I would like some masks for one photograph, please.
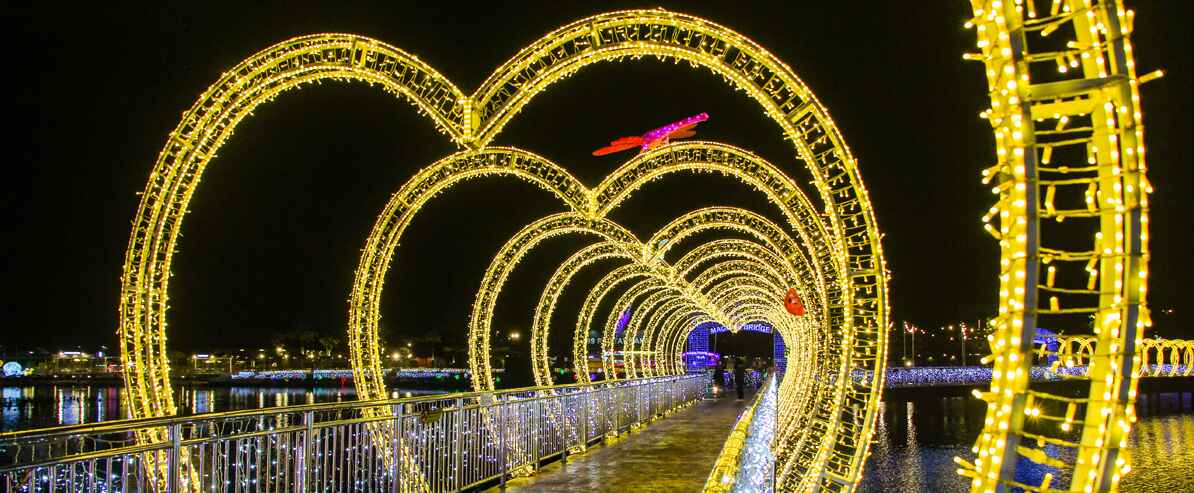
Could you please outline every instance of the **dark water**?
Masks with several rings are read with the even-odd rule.
[[[883,404],[883,418],[879,424],[862,486],[863,492],[968,492],[969,480],[956,474],[957,465],[953,461],[954,456],[971,457],[970,450],[981,431],[985,414],[985,403],[968,397],[947,397],[935,399],[887,402]],[[1132,470],[1121,483],[1122,492],[1194,492],[1194,397],[1189,393],[1161,393],[1140,396],[1137,404],[1138,420],[1129,439],[1132,457]]]
[[[76,424],[121,419],[126,411],[121,399],[119,387],[110,386],[34,385],[0,387],[0,432],[59,425]],[[189,414],[270,407],[355,400],[355,390],[351,386],[339,388],[236,387],[180,387],[175,389],[175,398],[183,415]],[[439,391],[397,389],[391,391],[391,397],[444,393]]]

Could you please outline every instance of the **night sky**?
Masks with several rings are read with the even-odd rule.
[[[303,33],[348,32],[370,36],[418,55],[470,94],[501,62],[548,31],[582,17],[615,8],[654,7],[660,3],[581,2],[506,7],[420,2],[421,7],[198,4],[175,7],[155,6],[83,11],[57,3],[34,8],[3,6],[7,92],[3,256],[2,345],[57,348],[114,344],[120,271],[134,213],[149,171],[179,117],[223,71],[271,44]],[[761,5],[662,3],[663,7],[704,17],[747,35],[788,63],[827,107],[857,158],[876,209],[890,268],[893,318],[929,326],[994,314],[998,244],[983,232],[979,218],[994,200],[978,176],[995,159],[990,126],[976,114],[988,105],[982,64],[960,60],[974,45],[974,32],[962,29],[968,2],[884,2],[858,1]],[[207,169],[187,214],[171,281],[170,346],[180,350],[264,346],[277,333],[303,329],[342,336],[354,269],[369,229],[390,195],[419,168],[457,150],[408,104],[365,84],[328,82],[285,94],[246,119]],[[594,66],[540,94],[494,142],[528,149],[566,167],[591,186],[632,154],[595,158],[589,152],[607,143],[705,110],[712,118],[698,128],[698,137],[751,149],[806,183],[808,178],[777,131],[754,103],[705,71],[653,60]],[[490,257],[524,224],[564,208],[545,192],[511,178],[468,181],[430,203],[408,228],[387,278],[382,324],[399,336],[438,332],[450,340],[463,338],[473,297]],[[1142,96],[1153,194],[1151,291],[1158,334],[1193,338],[1190,295],[1192,203],[1192,4],[1147,1],[1138,7],[1134,39],[1139,70],[1167,69],[1167,77],[1144,87]],[[724,177],[680,175],[645,187],[611,217],[644,238],[681,213],[707,205],[746,206],[778,219],[778,212],[743,185]],[[553,268],[590,238],[549,241],[515,271],[501,296],[495,328],[528,330],[537,296]],[[576,307],[596,273],[576,280],[554,318],[560,348],[570,336]]]

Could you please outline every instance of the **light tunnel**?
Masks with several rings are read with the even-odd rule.
[[[688,334],[698,323],[716,323],[734,331],[747,324],[765,323],[781,334],[794,361],[781,382],[776,448],[778,485],[784,490],[853,491],[859,482],[874,426],[882,383],[888,326],[887,277],[879,231],[857,163],[827,112],[788,66],[746,37],[704,19],[660,10],[629,10],[593,16],[555,30],[514,55],[469,96],[417,57],[376,40],[349,34],[320,34],[290,39],[261,51],[224,73],[185,114],[158,157],[137,212],[124,266],[118,330],[131,417],[166,416],[175,412],[166,344],[170,267],[187,206],[206,167],[252,109],[292,89],[325,80],[362,80],[411,103],[462,150],[426,166],[400,185],[381,210],[363,248],[349,301],[347,340],[359,399],[386,397],[377,330],[385,277],[401,241],[406,227],[424,205],[462,181],[503,175],[533,183],[557,197],[567,211],[543,216],[516,233],[493,257],[476,293],[467,330],[474,389],[494,389],[489,334],[492,317],[510,273],[547,238],[579,234],[597,241],[573,253],[551,276],[534,311],[532,366],[537,383],[548,384],[549,332],[574,330],[573,361],[587,361],[587,328],[601,327],[600,357],[615,350],[616,313],[601,313],[598,306],[610,299],[616,308],[636,304],[621,350],[631,355],[621,373],[607,362],[607,378],[626,379],[682,373],[681,354]],[[583,68],[606,67],[629,56],[700,66],[752,100],[791,147],[791,162],[770,163],[744,149],[717,142],[673,143],[633,157],[591,189],[573,176],[567,166],[519,148],[489,146],[492,140],[537,94]],[[764,195],[784,220],[778,224],[755,211],[716,206],[690,211],[654,232],[633,232],[608,219],[608,214],[648,182],[690,172],[719,173]],[[619,262],[588,293],[572,327],[551,327],[556,302],[579,270],[594,268],[599,259]],[[781,307],[785,289],[796,288],[809,309],[804,317],[791,316]],[[785,170],[803,166],[812,177],[808,195]],[[152,430],[139,438],[152,443],[165,438]],[[694,245],[691,240],[715,233],[726,235]],[[869,378],[850,378],[859,369]]]

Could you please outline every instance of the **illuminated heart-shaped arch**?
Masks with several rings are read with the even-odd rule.
[[[841,274],[839,282],[824,281],[812,288],[822,289],[841,302],[822,305],[827,326],[841,334],[842,345],[826,360],[841,361],[834,371],[839,375],[853,368],[872,370],[873,380],[838,386],[812,416],[830,442],[813,453],[794,452],[800,470],[822,472],[804,476],[801,485],[849,489],[856,485],[874,421],[878,391],[881,387],[887,320],[886,275],[877,226],[856,163],[829,116],[791,69],[745,37],[723,27],[695,17],[658,10],[611,12],[585,19],[548,34],[499,68],[471,97],[417,58],[376,40],[347,34],[324,34],[301,37],[279,43],[236,65],[204,92],[172,132],[153,169],[137,211],[123,270],[118,332],[127,386],[125,392],[132,417],[163,416],[175,412],[166,352],[168,289],[171,262],[185,211],[207,165],[244,117],[260,104],[303,84],[332,79],[361,80],[408,100],[454,142],[470,150],[439,163],[473,167],[469,173],[454,174],[452,181],[494,173],[516,174],[550,190],[581,214],[572,220],[589,224],[616,242],[628,239],[595,217],[591,197],[566,173],[523,151],[486,147],[497,133],[539,91],[579,69],[597,62],[648,55],[684,61],[713,70],[758,103],[775,123],[811,173],[825,219],[823,244],[805,244],[813,266],[831,267]],[[381,376],[367,361],[366,350],[376,356],[376,316],[385,270],[404,222],[428,198],[453,183],[422,172],[416,182],[401,192],[413,200],[388,206],[383,216],[400,222],[383,224],[380,235],[370,235],[357,275],[350,310],[350,338],[354,354],[354,369],[363,397]],[[143,439],[159,441],[163,437],[148,432]],[[845,401],[867,403],[862,407],[841,405]]]

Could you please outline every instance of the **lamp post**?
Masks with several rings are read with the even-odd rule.
[[[909,324],[906,320],[903,324],[901,335],[901,354],[902,362],[906,364],[908,362],[907,353],[907,336],[909,328]]]
[[[962,356],[961,360],[962,362],[962,366],[966,366],[966,343],[965,345],[966,337],[966,327],[965,323],[959,324],[960,340]]]
[[[911,333],[912,335],[911,340],[912,360],[911,358],[912,365],[908,365],[910,366],[915,365],[916,355],[915,343],[916,337],[917,328],[914,324],[911,328]]]

